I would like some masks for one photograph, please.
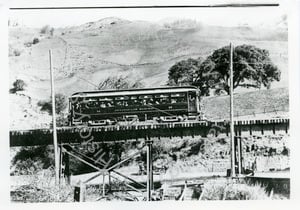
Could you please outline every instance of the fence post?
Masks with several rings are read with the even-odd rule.
[[[86,198],[86,186],[83,182],[79,181],[81,182],[76,186],[75,185],[74,194],[74,202],[84,202]]]
[[[85,202],[86,196],[86,183],[85,185],[82,181],[81,183],[80,188],[80,202]]]

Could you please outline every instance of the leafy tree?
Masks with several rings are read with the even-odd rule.
[[[193,84],[195,72],[200,68],[201,62],[202,59],[200,58],[196,59],[190,58],[189,59],[180,61],[176,63],[169,69],[168,74],[168,84],[171,85],[191,85]]]
[[[57,93],[59,94],[55,94],[55,108],[56,114],[59,114],[66,109],[67,105],[67,98],[63,94]],[[50,114],[52,114],[52,102],[51,98],[47,101],[40,101],[38,102],[38,106],[40,106],[41,111],[46,111]]]
[[[35,147],[21,147],[21,148],[12,159],[13,172],[11,173],[18,175],[25,175],[29,174],[34,173],[40,170],[49,168],[54,166],[53,147],[49,146],[37,146]]]
[[[250,88],[261,88],[262,86],[270,88],[272,81],[280,81],[280,71],[272,62],[269,56],[269,52],[265,49],[261,49],[251,45],[241,45],[234,48],[233,55],[233,88],[241,87]],[[229,68],[230,50],[229,45],[221,48],[214,51],[212,55],[207,58],[201,65],[199,69],[196,73],[196,77],[194,84],[200,87],[203,80],[207,81],[206,84],[210,89],[214,89],[217,94],[225,93],[229,93],[230,89],[229,84],[230,77],[229,72]]]
[[[116,90],[124,89],[139,88],[143,87],[143,85],[140,81],[136,80],[131,80],[128,76],[122,77],[124,76],[111,76],[109,77],[100,83],[99,84],[97,88],[98,90],[113,89],[118,89]]]

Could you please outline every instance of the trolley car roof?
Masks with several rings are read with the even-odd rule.
[[[149,94],[170,93],[186,92],[191,91],[196,91],[197,89],[196,87],[190,86],[186,86],[182,87],[170,87],[150,88],[136,89],[116,90],[111,90],[95,91],[79,92],[72,94],[71,98],[80,97],[92,97],[107,96],[111,96],[130,95],[136,95],[140,94],[144,95]]]

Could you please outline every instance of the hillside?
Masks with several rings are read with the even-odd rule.
[[[276,88],[278,89],[262,90],[244,93],[238,93],[234,95],[234,111],[236,119],[246,119],[249,117],[253,118],[268,117],[287,117],[289,110],[289,95],[288,88]],[[49,126],[52,118],[48,113],[40,111],[39,107],[37,105],[38,101],[26,96],[26,92],[23,94],[11,94],[10,99],[11,104],[10,119],[10,125],[11,129],[21,129],[44,128]],[[204,97],[201,101],[201,107],[202,111],[208,120],[220,120],[229,119],[229,96],[214,96],[212,97]],[[22,99],[22,103],[18,102]]]
[[[28,28],[10,28],[9,35],[10,49],[17,49],[21,52],[21,56],[10,56],[10,71],[11,83],[17,78],[22,77],[28,83],[32,93],[40,97],[49,93],[49,61],[48,50],[53,49],[53,64],[55,72],[57,91],[69,95],[74,92],[84,89],[94,89],[95,87],[86,81],[97,84],[110,75],[123,74],[132,76],[142,80],[145,86],[157,86],[165,84],[167,80],[167,69],[177,61],[191,57],[205,57],[217,48],[227,45],[231,40],[235,45],[244,44],[251,44],[269,50],[272,59],[282,72],[282,81],[274,86],[287,86],[287,31],[283,29],[255,29],[247,27],[226,27],[208,26],[196,24],[189,24],[186,28],[170,25],[163,26],[143,21],[132,22],[116,18],[106,18],[101,20],[77,26],[54,30],[54,35],[40,34],[40,30]],[[34,37],[40,38],[40,42],[29,47],[24,46],[24,43],[32,41]]]
[[[277,89],[254,91],[252,92],[234,94],[234,116],[241,119],[249,117],[253,118],[268,117],[284,117],[288,116],[289,106],[289,95],[288,88],[277,88]],[[212,97],[207,97],[202,99],[203,111],[207,118],[216,120],[221,119],[229,119],[229,113],[230,101],[229,96],[216,96]]]
[[[49,66],[49,49],[52,49],[53,59],[53,65],[55,73],[55,91],[68,96],[75,92],[79,92],[83,90],[94,90],[100,82],[113,75],[127,75],[134,80],[139,80],[147,87],[160,86],[166,84],[169,68],[178,61],[191,57],[195,58],[200,57],[204,58],[218,48],[227,45],[232,41],[234,45],[245,44],[251,44],[269,50],[271,58],[281,71],[282,78],[280,82],[275,82],[272,87],[288,87],[288,56],[287,28],[263,28],[210,26],[187,20],[177,21],[167,24],[158,24],[142,21],[129,21],[114,17],[110,17],[93,22],[65,28],[56,28],[53,35],[40,33],[40,29],[28,28],[24,26],[20,27],[9,27],[9,47],[10,85],[17,79],[23,79],[27,85],[26,90],[23,94],[34,102],[47,99],[50,95]],[[27,102],[17,96],[10,102],[18,104],[22,107],[26,107]],[[12,121],[19,122],[22,115],[12,114]],[[35,44],[29,44],[34,38],[38,38],[39,42]],[[36,104],[32,104],[33,108],[28,107],[28,109],[37,110]],[[16,109],[12,107],[10,112],[15,113]],[[29,122],[26,127],[31,126]]]

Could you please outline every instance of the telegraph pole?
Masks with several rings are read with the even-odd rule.
[[[55,97],[54,84],[54,80],[52,62],[52,52],[53,51],[49,50],[50,69],[50,73],[51,89],[52,107],[52,111],[53,137],[54,150],[55,164],[55,182],[57,186],[59,183],[59,160],[58,149],[57,136],[56,125],[56,121],[55,102]]]
[[[150,141],[147,140],[146,145],[147,154],[147,158],[146,162],[147,161],[146,165],[147,169],[146,168],[147,172],[147,186],[146,193],[147,193],[146,197],[147,201],[151,201],[151,172],[152,172],[151,167],[151,161],[152,163],[151,154],[151,146],[152,146]]]
[[[234,133],[234,125],[233,102],[233,47],[231,43],[230,44],[230,129],[231,155],[231,177],[235,177],[236,176],[235,167],[235,150]]]

